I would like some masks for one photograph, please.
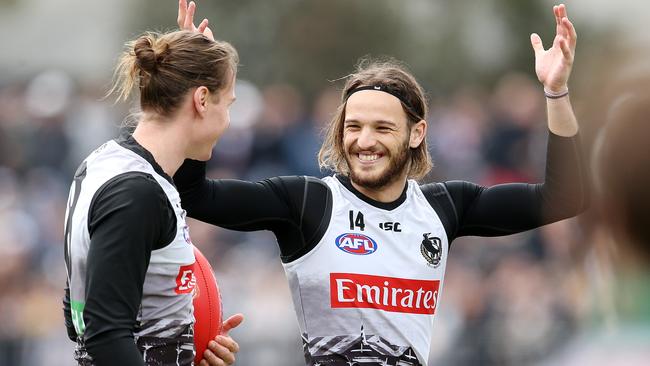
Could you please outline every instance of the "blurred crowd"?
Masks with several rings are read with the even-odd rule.
[[[24,82],[0,85],[0,258],[0,365],[71,365],[73,344],[66,338],[61,307],[65,274],[62,231],[68,191],[74,169],[91,150],[119,134],[129,110],[103,98],[103,87],[81,84],[61,71],[47,70]],[[591,229],[579,217],[506,238],[461,238],[453,242],[441,304],[436,322],[430,360],[434,365],[535,365],[553,358],[587,325],[613,318],[613,302],[608,288],[612,271],[603,248],[593,244]],[[462,179],[488,185],[514,181],[535,182],[543,180],[547,133],[544,96],[538,82],[527,75],[508,73],[490,88],[466,85],[443,97],[430,97],[429,143],[436,167],[426,181]],[[312,99],[306,100],[300,90],[284,83],[260,87],[244,80],[238,82],[231,126],[216,147],[209,168],[209,177],[257,180],[276,175],[328,175],[318,169],[316,154],[320,145],[322,130],[339,102],[338,84],[327,85]],[[299,331],[274,238],[269,232],[238,233],[191,221],[191,238],[211,262],[221,287],[225,315],[244,312],[246,322],[232,334],[241,346],[237,365],[304,365]]]

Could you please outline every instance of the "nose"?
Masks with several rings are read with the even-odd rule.
[[[358,136],[357,140],[357,144],[360,149],[364,150],[372,148],[376,144],[376,140],[374,132],[371,128],[366,127],[361,129]]]

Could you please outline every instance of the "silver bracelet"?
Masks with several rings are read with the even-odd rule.
[[[568,87],[566,90],[559,92],[554,92],[550,91],[545,88],[544,89],[544,93],[547,98],[554,99],[558,99],[567,96],[569,93]]]

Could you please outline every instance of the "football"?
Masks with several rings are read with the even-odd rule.
[[[221,332],[222,316],[221,297],[215,276],[208,261],[198,248],[194,247],[195,262],[193,270],[196,280],[196,284],[194,290],[193,300],[195,324],[194,325],[194,342],[196,351],[195,362],[197,365],[201,359],[209,341],[215,338]]]

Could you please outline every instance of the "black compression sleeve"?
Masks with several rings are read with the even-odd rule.
[[[546,169],[544,183],[536,184],[515,183],[484,187],[467,182],[455,181],[445,183],[454,203],[459,220],[456,236],[474,235],[481,236],[495,236],[511,234],[531,229],[576,215],[587,207],[587,176],[581,158],[578,136],[572,137],[561,137],[551,133],[548,142]]]
[[[134,341],[133,334],[138,311],[141,302],[143,285],[152,249],[164,246],[170,241],[170,227],[175,228],[175,221],[169,222],[169,203],[161,187],[149,174],[131,172],[114,178],[98,190],[91,204],[88,225],[91,240],[87,260],[86,289],[86,300],[83,315],[86,327],[84,337],[86,347],[96,366],[121,364],[126,365],[143,365],[143,359]]]
[[[307,251],[319,240],[330,218],[331,206],[331,193],[325,184],[317,178],[296,176],[288,177],[276,177],[257,182],[251,182],[228,179],[205,180],[205,163],[188,159],[173,177],[181,196],[181,201],[189,216],[208,223],[226,228],[240,231],[271,230],[277,237],[283,261],[288,261]]]
[[[120,337],[114,337],[104,342],[94,342],[91,349],[87,344],[87,349],[89,353],[93,358],[93,366],[113,366],[118,365],[141,366],[145,366],[143,356],[135,345],[133,335],[129,336],[124,335]]]
[[[190,217],[215,225],[235,230],[245,231],[264,230],[272,230],[279,222],[296,223],[295,207],[286,197],[286,192],[275,187],[267,181],[251,182],[229,179],[221,179],[215,180],[205,179],[205,162],[187,160],[175,175],[174,180],[181,197],[181,202]]]
[[[66,328],[67,334],[69,339],[76,342],[77,335],[73,325],[71,314],[70,294],[68,280],[66,283],[63,300],[64,324]]]

